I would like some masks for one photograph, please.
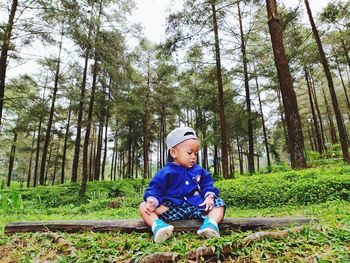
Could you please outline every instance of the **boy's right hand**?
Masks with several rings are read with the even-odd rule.
[[[156,208],[156,205],[154,200],[150,198],[151,199],[148,199],[146,203],[145,212],[148,214],[150,214],[154,212]]]

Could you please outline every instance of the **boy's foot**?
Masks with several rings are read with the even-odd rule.
[[[199,229],[198,228],[197,234],[203,237],[207,238],[220,237],[220,234],[219,229],[216,223],[217,222],[212,221],[209,217],[206,217],[203,223]]]
[[[157,243],[161,243],[168,239],[172,234],[174,230],[174,226],[170,225],[159,219],[152,223],[156,225],[152,226],[152,230],[154,234],[153,237],[154,242]]]

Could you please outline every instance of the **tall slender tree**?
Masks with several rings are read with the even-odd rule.
[[[59,49],[56,67],[55,73],[54,86],[52,96],[51,104],[48,122],[46,132],[41,162],[39,181],[40,185],[43,185],[44,183],[45,172],[46,160],[48,149],[50,142],[51,134],[51,130],[53,122],[53,118],[55,110],[55,106],[57,95],[59,82],[60,74],[61,57],[63,38],[64,30],[62,24],[61,37],[59,44]]]
[[[246,48],[245,37],[243,29],[243,20],[240,5],[240,1],[237,2],[238,15],[240,34],[241,49],[243,66],[244,82],[246,98],[246,103],[248,119],[247,117],[248,122],[247,124],[248,130],[248,156],[247,154],[248,160],[248,170],[250,174],[251,174],[255,172],[254,160],[254,143],[253,124],[251,108],[250,90],[249,86],[248,65],[248,61],[246,53]]]
[[[306,162],[304,152],[304,141],[302,129],[295,92],[293,86],[292,78],[289,69],[289,65],[284,46],[281,29],[276,0],[266,0],[268,22],[275,61],[275,63],[277,70],[285,113],[288,130],[288,143],[291,165],[294,168],[306,168]]]
[[[305,65],[304,67],[304,71],[305,79],[307,84],[308,94],[310,105],[314,126],[315,133],[316,137],[318,150],[320,154],[322,154],[324,148],[319,126],[318,121],[316,115],[313,99],[312,92],[312,88],[308,72]]]
[[[321,63],[323,67],[326,77],[328,84],[329,91],[331,96],[333,108],[336,118],[338,129],[340,140],[343,156],[344,161],[350,164],[350,158],[348,148],[348,143],[345,126],[343,121],[339,107],[338,100],[336,94],[332,76],[329,66],[322,44],[316,25],[314,21],[313,17],[308,0],[304,0],[305,5],[312,29],[313,35],[316,41],[320,57]]]
[[[80,192],[80,197],[84,197],[86,190],[86,186],[88,178],[88,154],[90,135],[91,130],[91,126],[93,119],[93,113],[95,98],[96,89],[98,72],[98,65],[99,61],[98,54],[98,45],[100,30],[100,17],[101,17],[103,1],[100,0],[99,10],[98,12],[96,32],[95,38],[94,53],[93,78],[89,104],[87,122],[85,136],[84,140],[83,157],[83,167],[82,182]],[[100,165],[99,159],[96,163],[95,167]],[[95,180],[97,175],[95,171]],[[99,133],[102,127],[100,126]]]
[[[11,39],[13,26],[14,24],[16,11],[18,6],[18,0],[13,0],[11,6],[11,8],[6,28],[3,37],[1,49],[0,60],[0,126],[2,122],[3,107],[4,101],[5,85],[6,73],[8,57],[8,52],[10,47],[10,43]]]
[[[92,2],[88,27],[87,41],[84,54],[84,66],[82,80],[80,88],[80,96],[78,113],[77,124],[77,128],[75,142],[73,161],[72,165],[71,182],[77,182],[78,176],[78,170],[80,153],[81,141],[81,132],[83,124],[83,118],[84,106],[85,94],[86,84],[88,65],[89,58],[91,50],[91,45],[90,41],[92,33],[93,5],[94,2]]]
[[[218,86],[219,114],[220,125],[221,143],[221,148],[222,168],[223,176],[225,179],[229,178],[228,163],[228,152],[227,141],[226,120],[225,115],[224,98],[224,94],[222,76],[220,46],[218,28],[217,17],[216,4],[216,0],[210,0],[212,15],[213,30],[214,34],[215,46],[216,71],[217,81]]]
[[[13,133],[14,135],[13,140],[11,148],[9,163],[8,173],[7,180],[7,185],[9,188],[11,183],[13,170],[15,157],[16,151],[16,146],[18,135],[17,131],[15,129]]]

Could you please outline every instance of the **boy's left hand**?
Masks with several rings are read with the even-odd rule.
[[[199,205],[201,206],[205,205],[205,211],[211,211],[213,209],[214,199],[215,197],[211,194],[209,195],[205,198],[204,202]]]

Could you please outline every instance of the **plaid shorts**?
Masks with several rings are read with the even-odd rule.
[[[169,209],[163,213],[159,215],[159,218],[166,221],[169,221],[185,219],[202,219],[206,217],[209,211],[205,211],[204,208],[197,207],[192,205],[185,201],[184,203],[180,205],[176,205],[169,201],[165,201],[162,205],[169,207]],[[221,207],[225,207],[226,209],[226,205],[223,200],[219,198],[215,198],[213,207],[216,208]]]

